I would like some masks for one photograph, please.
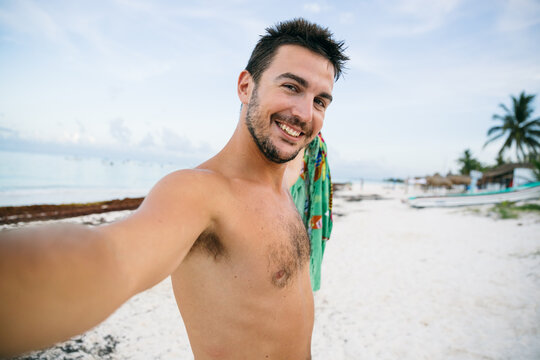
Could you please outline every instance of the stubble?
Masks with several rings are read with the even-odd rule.
[[[285,163],[294,159],[300,151],[302,147],[291,154],[286,155],[282,154],[272,141],[270,138],[270,133],[264,134],[264,130],[267,125],[264,118],[260,112],[257,90],[256,86],[253,91],[251,99],[247,106],[245,123],[254,141],[261,152],[268,160],[280,164]],[[304,128],[298,119],[278,114],[272,115],[287,123],[301,127],[305,134]],[[309,133],[304,135],[309,139],[312,134],[312,130]]]

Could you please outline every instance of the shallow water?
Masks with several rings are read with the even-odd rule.
[[[113,199],[118,198],[144,196],[161,177],[175,170],[183,168],[182,164],[145,162],[133,160],[117,160],[89,157],[13,152],[9,151],[0,151],[0,206],[40,204],[53,204],[87,202]]]

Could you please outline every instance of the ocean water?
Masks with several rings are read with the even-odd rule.
[[[180,164],[170,163],[157,163],[128,160],[121,161],[94,157],[87,157],[0,151],[0,206],[9,206],[39,204],[55,204],[89,202],[115,199],[127,197],[136,197],[145,196],[155,183],[162,177],[171,172],[185,167]]]

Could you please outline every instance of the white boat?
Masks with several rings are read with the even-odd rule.
[[[540,199],[540,182],[535,182],[499,191],[442,195],[410,197],[407,201],[409,205],[416,208],[435,207],[474,206],[472,205],[493,204],[500,203],[505,201],[514,202],[518,201]]]

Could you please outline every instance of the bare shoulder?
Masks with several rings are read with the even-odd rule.
[[[227,193],[227,180],[221,175],[213,171],[201,169],[188,169],[176,171],[165,176],[153,187],[135,214],[134,218],[154,219],[161,224],[161,227],[170,228],[177,233],[177,226],[185,227],[187,221],[201,231],[208,227],[216,216],[216,212],[220,207],[224,197]]]
[[[124,220],[105,226],[100,230],[109,239],[120,259],[121,265],[133,280],[135,292],[141,291],[156,283],[171,273],[179,265],[201,233],[213,225],[222,198],[219,194],[224,192],[227,185],[224,177],[207,170],[180,170],[167,175],[156,184],[136,211]]]
[[[166,186],[189,185],[195,188],[202,188],[213,185],[219,187],[226,186],[227,178],[215,171],[209,169],[199,168],[189,169],[178,170],[171,173],[162,178],[157,184]]]
[[[151,203],[156,203],[171,210],[177,207],[183,207],[182,204],[189,203],[197,208],[211,210],[225,193],[227,193],[228,181],[225,177],[218,173],[207,169],[187,169],[173,172],[162,178],[153,188],[148,195],[145,201]]]

